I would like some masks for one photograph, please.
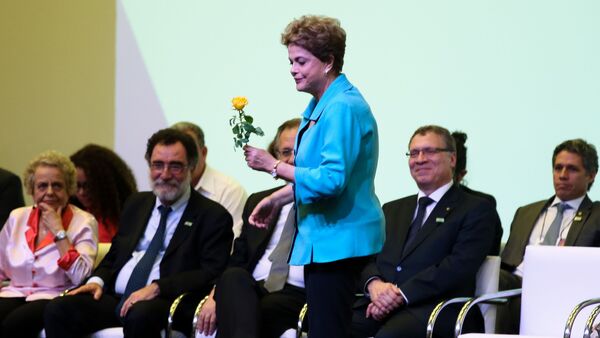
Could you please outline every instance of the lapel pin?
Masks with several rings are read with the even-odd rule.
[[[437,223],[439,224],[444,222],[446,220],[442,217],[437,217],[436,219],[436,223]]]
[[[577,214],[574,218],[573,220],[576,222],[578,222],[582,220],[582,216],[581,214]]]
[[[190,227],[193,225],[193,222],[191,221],[186,221],[185,220],[184,225]]]

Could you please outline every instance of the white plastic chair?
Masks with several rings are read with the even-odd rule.
[[[498,291],[500,264],[500,256],[487,256],[477,273],[476,280],[475,298],[485,294],[493,293]],[[458,303],[468,303],[475,299],[474,297],[461,297],[441,302],[440,302],[432,312],[428,321],[426,336],[427,338],[431,338],[436,320],[441,311],[448,305]],[[496,310],[495,306],[489,304],[479,303],[479,307],[484,319],[485,332],[493,332],[495,326],[496,316]]]
[[[592,309],[586,306],[584,301],[596,297],[598,293],[598,283],[600,272],[597,268],[600,257],[600,248],[578,247],[528,246],[524,258],[523,282],[521,294],[520,337],[580,337],[583,333],[585,321]],[[471,338],[498,337],[515,337],[511,335],[470,334],[465,334],[458,337]],[[566,325],[569,318],[570,324]],[[510,290],[503,293],[511,293]]]

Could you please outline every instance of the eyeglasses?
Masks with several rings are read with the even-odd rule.
[[[188,166],[180,162],[172,162],[166,163],[158,161],[150,163],[150,169],[156,172],[162,172],[165,168],[169,168],[167,170],[173,174],[178,175],[182,173]]]
[[[280,151],[281,150],[276,150],[277,157],[288,158],[293,155],[293,152],[294,150],[290,148],[284,148],[284,149]]]
[[[443,148],[423,148],[421,149],[413,149],[406,153],[406,156],[413,159],[417,158],[421,153],[422,153],[424,157],[429,158],[441,152],[452,152],[452,150],[451,149]]]

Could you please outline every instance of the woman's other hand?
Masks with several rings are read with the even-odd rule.
[[[270,154],[265,150],[247,145],[243,147],[244,151],[245,159],[249,167],[253,169],[270,173],[273,169],[275,164],[277,160]]]
[[[249,223],[259,228],[266,228],[277,218],[280,211],[281,207],[272,196],[267,196],[258,203],[254,209],[249,217]]]

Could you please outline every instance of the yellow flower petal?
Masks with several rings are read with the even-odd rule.
[[[243,110],[243,109],[248,103],[248,99],[247,101],[246,97],[241,96],[239,97],[234,97],[232,100],[232,104],[234,108],[234,109],[239,110]]]

